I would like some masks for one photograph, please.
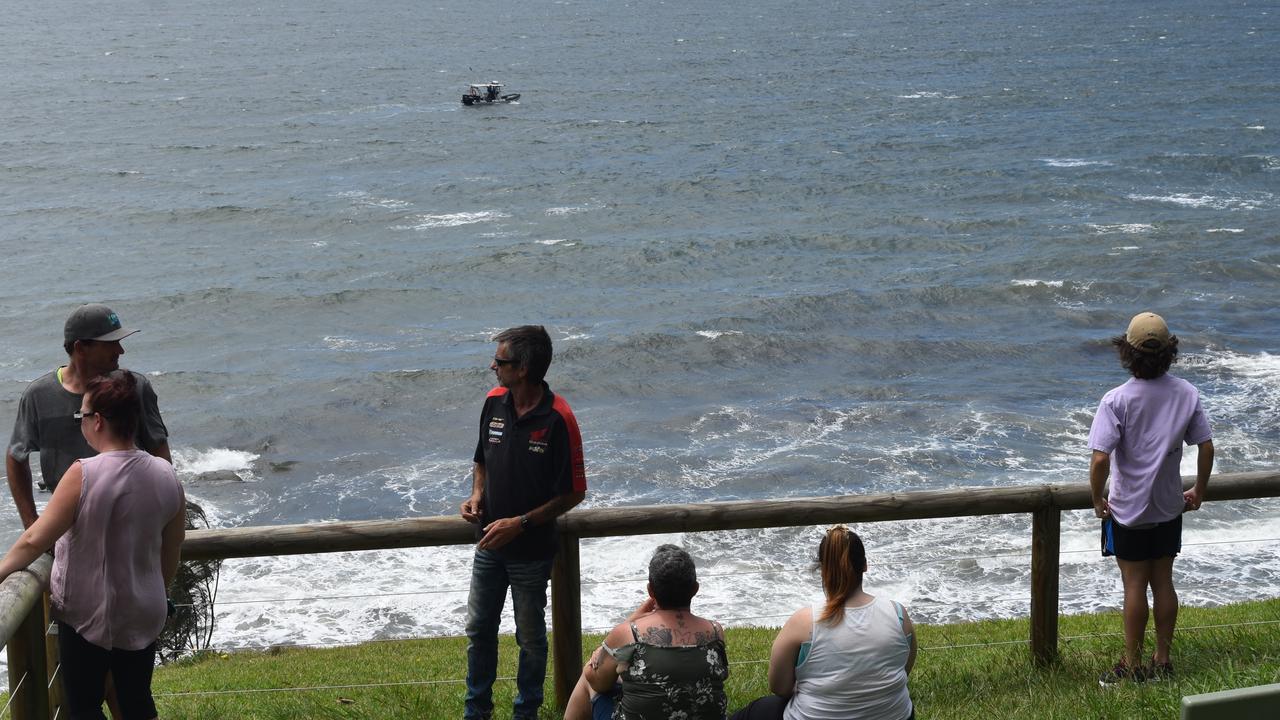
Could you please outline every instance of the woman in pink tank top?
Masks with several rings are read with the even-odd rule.
[[[117,370],[90,380],[75,418],[87,442],[99,455],[75,462],[61,479],[42,515],[22,534],[0,563],[0,580],[25,567],[56,544],[51,590],[53,613],[58,622],[58,639],[67,707],[72,720],[105,718],[101,708],[107,674],[112,675],[124,720],[152,720],[157,715],[150,689],[156,642],[167,618],[167,588],[175,576],[185,532],[185,496],[171,464],[137,448],[135,438],[142,410],[135,378],[128,370]]]

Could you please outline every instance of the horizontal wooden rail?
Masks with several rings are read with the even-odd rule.
[[[48,672],[45,635],[44,590],[48,587],[52,566],[52,557],[46,554],[40,557],[24,570],[13,573],[0,584],[0,642],[7,650],[9,688],[12,696],[11,717],[15,720],[46,720],[49,716]]]
[[[1032,515],[1031,606],[1031,655],[1036,664],[1051,664],[1057,659],[1060,522],[1060,511],[1091,508],[1092,504],[1087,482],[1004,487],[986,487],[880,494],[864,494],[688,504],[577,509],[559,519],[560,549],[552,579],[554,679],[558,704],[563,710],[582,666],[579,559],[578,550],[580,538],[687,532],[696,532],[1006,514]],[[457,516],[190,531],[183,545],[183,559],[208,559],[369,550],[473,543],[475,528]],[[1255,472],[1217,475],[1210,484],[1206,501],[1280,497],[1280,472]],[[1183,478],[1189,488],[1194,478]]]
[[[1072,510],[1092,507],[1088,483],[1003,487],[983,487],[881,494],[867,494],[685,504],[576,509],[559,519],[561,531],[579,537],[597,537],[816,525],[843,522],[867,522],[1036,512],[1045,509]],[[443,545],[468,544],[474,541],[473,527],[458,516],[251,527],[189,531],[183,546],[183,559],[194,560],[355,551]],[[1280,472],[1251,472],[1214,476],[1206,500],[1217,501],[1280,496]]]

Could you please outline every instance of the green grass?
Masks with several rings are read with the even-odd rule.
[[[1280,599],[1210,609],[1182,608],[1175,644],[1176,680],[1100,689],[1095,678],[1120,655],[1119,614],[1062,617],[1060,624],[1061,663],[1046,669],[1034,669],[1029,658],[1027,620],[1008,620],[941,626],[917,625],[921,652],[909,684],[920,720],[1031,718],[1074,720],[1085,718],[1176,718],[1182,696],[1239,687],[1280,682]],[[388,720],[460,717],[465,669],[465,638],[443,638],[368,644],[334,649],[284,649],[266,652],[210,653],[159,668],[153,683],[161,716],[165,720],[243,718],[249,719],[348,718]],[[728,689],[732,710],[765,693],[766,660],[775,629],[729,629],[727,639],[732,666]],[[188,695],[197,692],[391,683],[417,683],[444,680],[436,684]],[[501,641],[500,679],[515,675],[514,640],[505,636]],[[514,682],[501,679],[494,688],[499,717],[508,717]],[[597,635],[583,638],[588,651],[600,641]],[[549,701],[542,717],[556,718]],[[554,697],[548,682],[547,698]]]

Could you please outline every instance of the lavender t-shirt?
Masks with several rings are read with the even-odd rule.
[[[1185,507],[1180,472],[1183,444],[1197,444],[1210,440],[1212,434],[1196,388],[1181,378],[1166,374],[1153,380],[1132,379],[1104,395],[1094,418],[1088,440],[1089,448],[1111,455],[1111,472],[1108,502],[1112,516],[1120,524],[1132,527],[1167,521],[1179,516]]]

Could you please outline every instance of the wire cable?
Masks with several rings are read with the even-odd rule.
[[[11,706],[29,675],[29,672],[24,672],[15,686],[10,691],[9,697],[4,707],[4,717],[9,717],[11,712]]]

